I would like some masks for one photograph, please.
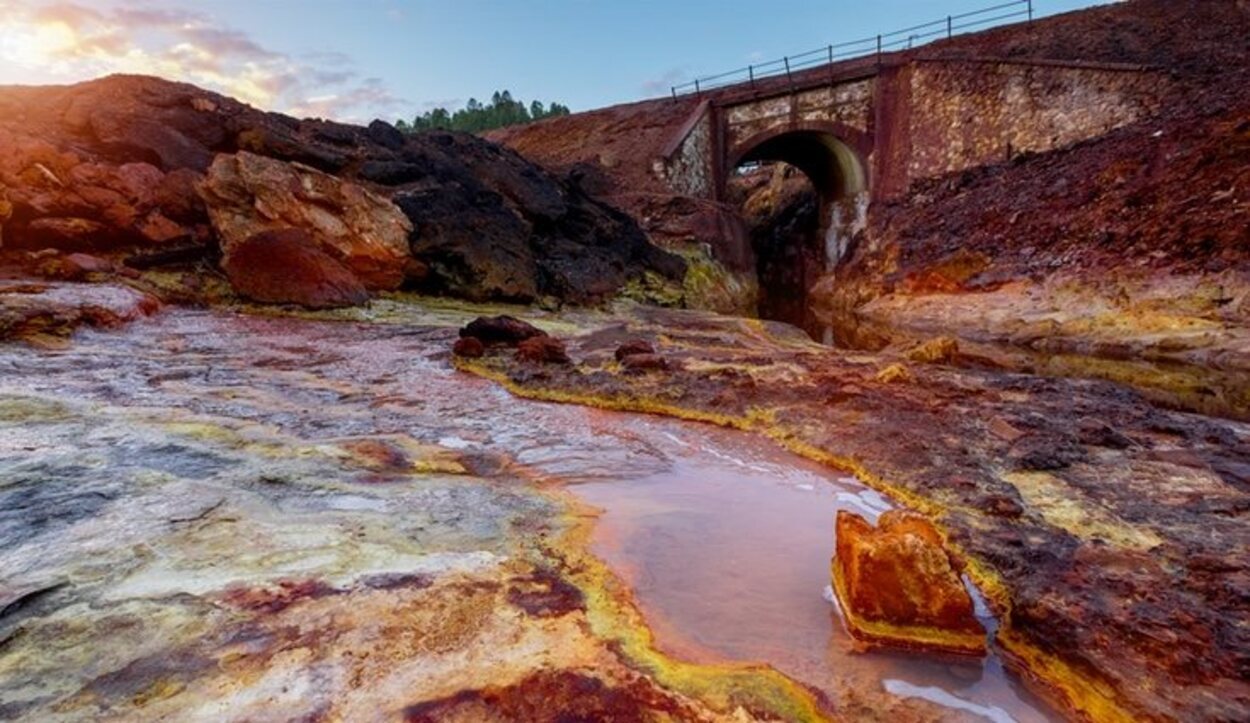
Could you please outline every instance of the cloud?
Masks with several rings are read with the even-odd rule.
[[[0,18],[0,62],[33,75],[67,81],[83,80],[110,73],[143,73],[188,82],[227,94],[268,110],[362,122],[374,117],[390,118],[407,103],[393,94],[381,78],[360,78],[347,55],[330,51],[295,56],[265,47],[244,31],[215,24],[210,16],[192,10],[146,7],[133,2],[102,10],[73,2],[40,3],[35,0],[15,0]]]
[[[335,117],[341,108],[367,107],[375,111],[375,116],[390,119],[408,105],[406,101],[394,95],[379,78],[367,78],[358,85],[345,89],[341,92],[308,98],[300,104],[289,110],[296,115],[315,117]]]
[[[644,81],[640,87],[643,93],[648,96],[665,95],[670,94],[672,86],[683,83],[689,79],[689,70],[683,66],[669,69],[657,77]]]

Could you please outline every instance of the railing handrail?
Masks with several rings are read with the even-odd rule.
[[[1009,0],[995,5],[958,14],[952,14],[940,19],[858,40],[846,41],[716,74],[702,77],[671,87],[673,99],[691,93],[699,94],[709,90],[782,76],[792,76],[794,72],[845,60],[877,56],[879,61],[883,52],[898,49],[910,49],[940,36],[953,37],[955,31],[978,27],[987,27],[990,23],[1027,16],[1028,20],[1033,20],[1033,0]],[[984,16],[1000,11],[1008,11],[991,17]]]

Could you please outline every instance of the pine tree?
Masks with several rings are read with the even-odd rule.
[[[514,98],[508,89],[492,93],[490,104],[483,104],[475,98],[470,98],[463,108],[452,112],[445,108],[435,108],[414,118],[411,123],[401,120],[396,122],[396,127],[407,134],[435,130],[449,130],[473,133],[479,133],[503,127],[523,124],[547,118],[570,114],[568,107],[552,101],[547,107],[538,99],[528,105]]]

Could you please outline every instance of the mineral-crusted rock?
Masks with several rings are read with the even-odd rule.
[[[567,353],[565,343],[553,337],[544,335],[531,337],[520,342],[516,351],[516,358],[519,360],[540,363],[569,364],[571,360]]]
[[[323,251],[312,235],[301,229],[283,229],[259,232],[237,244],[224,261],[224,267],[232,287],[241,296],[260,303],[295,304],[312,309],[325,309],[359,305],[368,301],[368,291],[349,269]]]
[[[0,340],[19,339],[38,343],[67,337],[80,327],[113,328],[154,314],[161,306],[155,297],[128,287],[98,284],[49,283],[45,284],[6,284],[0,281]]]
[[[972,601],[951,561],[935,528],[922,516],[898,509],[882,514],[877,529],[855,513],[839,510],[836,522],[836,552],[832,567],[834,586],[849,633],[865,643],[967,654],[982,654],[985,650],[985,633],[975,618]]]
[[[369,289],[395,289],[403,282],[406,262],[409,258],[407,239],[412,224],[390,201],[362,187],[299,164],[287,163],[245,152],[217,157],[199,188],[228,263],[245,240],[262,231],[295,228],[305,230],[323,252],[340,261]]]
[[[921,343],[908,350],[906,355],[909,360],[921,363],[949,363],[959,352],[958,341],[951,337],[937,337]]]
[[[882,383],[887,384],[906,382],[912,381],[914,377],[905,365],[897,363],[893,363],[883,368],[876,376],[876,380]]]
[[[479,317],[464,327],[459,332],[459,337],[475,337],[485,344],[516,345],[523,341],[535,337],[547,336],[545,332],[529,323],[507,315],[502,315],[493,317]]]

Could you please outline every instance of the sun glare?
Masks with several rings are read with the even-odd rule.
[[[0,31],[0,52],[8,61],[36,67],[64,59],[64,55],[77,44],[77,37],[72,28],[61,22],[11,25]]]

